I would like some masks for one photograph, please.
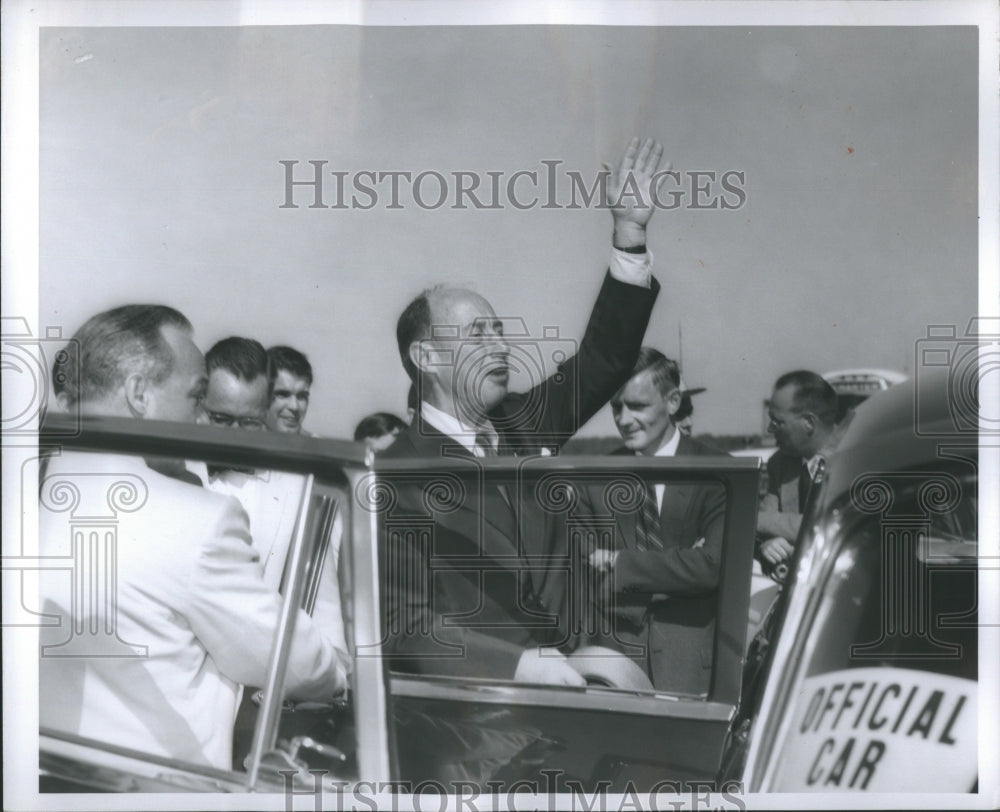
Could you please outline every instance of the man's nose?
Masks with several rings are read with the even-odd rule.
[[[509,346],[506,341],[505,338],[502,334],[492,334],[490,337],[492,348],[492,352],[505,355],[509,354]]]

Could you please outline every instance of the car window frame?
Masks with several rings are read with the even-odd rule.
[[[301,474],[309,478],[299,507],[308,507],[315,480],[338,481],[349,496],[369,471],[373,454],[360,443],[280,434],[239,432],[212,426],[104,417],[82,417],[48,414],[39,432],[39,451],[42,456],[63,449],[144,457],[154,456],[227,465],[250,466]],[[40,739],[55,742],[52,755],[58,760],[58,751],[87,749],[95,759],[98,751],[146,765],[158,765],[190,779],[192,789],[242,788],[244,792],[279,792],[289,784],[288,777],[261,771],[261,763],[270,756],[283,756],[276,746],[282,702],[276,699],[284,682],[285,666],[299,606],[306,589],[306,572],[309,556],[304,550],[306,523],[300,513],[286,564],[287,575],[277,629],[270,649],[268,678],[255,724],[250,759],[253,770],[223,770],[47,729],[40,730]],[[385,719],[375,730],[357,724],[357,748],[359,775],[369,772],[379,780],[389,780]],[[372,519],[353,509],[352,498],[340,506],[347,550],[343,557],[349,567],[357,561],[365,572],[363,549],[374,555]],[[363,668],[354,667],[350,678],[356,718],[379,709],[378,695],[384,695],[384,675],[370,663],[381,663],[381,656],[373,656]],[[378,634],[371,634],[373,603],[376,630],[378,591],[351,589],[351,630],[345,630],[349,641],[363,639],[378,653]],[[351,580],[357,585],[357,573],[350,571]],[[360,621],[369,631],[356,627]],[[167,784],[185,783],[167,779]]]
[[[505,481],[510,486],[514,474],[527,474],[535,480],[552,473],[564,474],[568,483],[581,476],[612,476],[617,473],[638,475],[648,480],[668,482],[720,482],[728,495],[723,541],[723,571],[720,575],[712,680],[707,697],[660,693],[637,693],[594,686],[579,688],[520,685],[512,681],[409,674],[389,671],[390,705],[396,696],[464,702],[560,706],[568,710],[608,708],[612,711],[658,717],[696,719],[725,727],[727,737],[741,703],[752,564],[762,462],[757,458],[736,458],[721,453],[717,456],[665,457],[567,455],[476,459],[477,467],[488,480]],[[392,475],[418,471],[429,476],[454,473],[470,476],[468,460],[457,461],[439,458],[375,460],[375,476],[391,480]],[[723,746],[720,740],[720,763],[712,767],[720,769]]]

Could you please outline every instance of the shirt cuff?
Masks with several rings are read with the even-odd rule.
[[[621,282],[647,288],[651,288],[651,269],[653,257],[650,251],[640,254],[629,253],[612,247],[612,254],[609,269],[611,276]]]

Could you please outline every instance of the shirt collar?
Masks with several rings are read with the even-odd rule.
[[[466,424],[455,417],[442,411],[426,401],[422,401],[419,412],[424,421],[434,428],[455,441],[475,456],[482,456],[482,450],[476,444],[476,438],[477,432],[485,436],[489,441],[495,452],[498,448],[499,442],[499,436],[494,427],[489,422],[478,428]]]
[[[655,452],[654,456],[663,457],[670,457],[675,456],[679,444],[681,433],[675,426],[671,438],[665,443]]]
[[[817,471],[821,461],[825,459],[823,453],[817,453],[807,460],[805,462],[810,478],[815,479]]]

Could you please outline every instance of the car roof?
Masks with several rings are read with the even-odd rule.
[[[955,425],[956,411],[969,418],[974,426],[978,420],[973,405],[962,402],[956,397],[948,369],[926,369],[916,377],[874,395],[858,406],[850,416],[829,462],[825,499],[832,500],[847,490],[858,476],[881,471],[891,472],[933,463],[944,455],[940,452],[949,446],[975,450],[978,441],[975,432],[959,432]]]

